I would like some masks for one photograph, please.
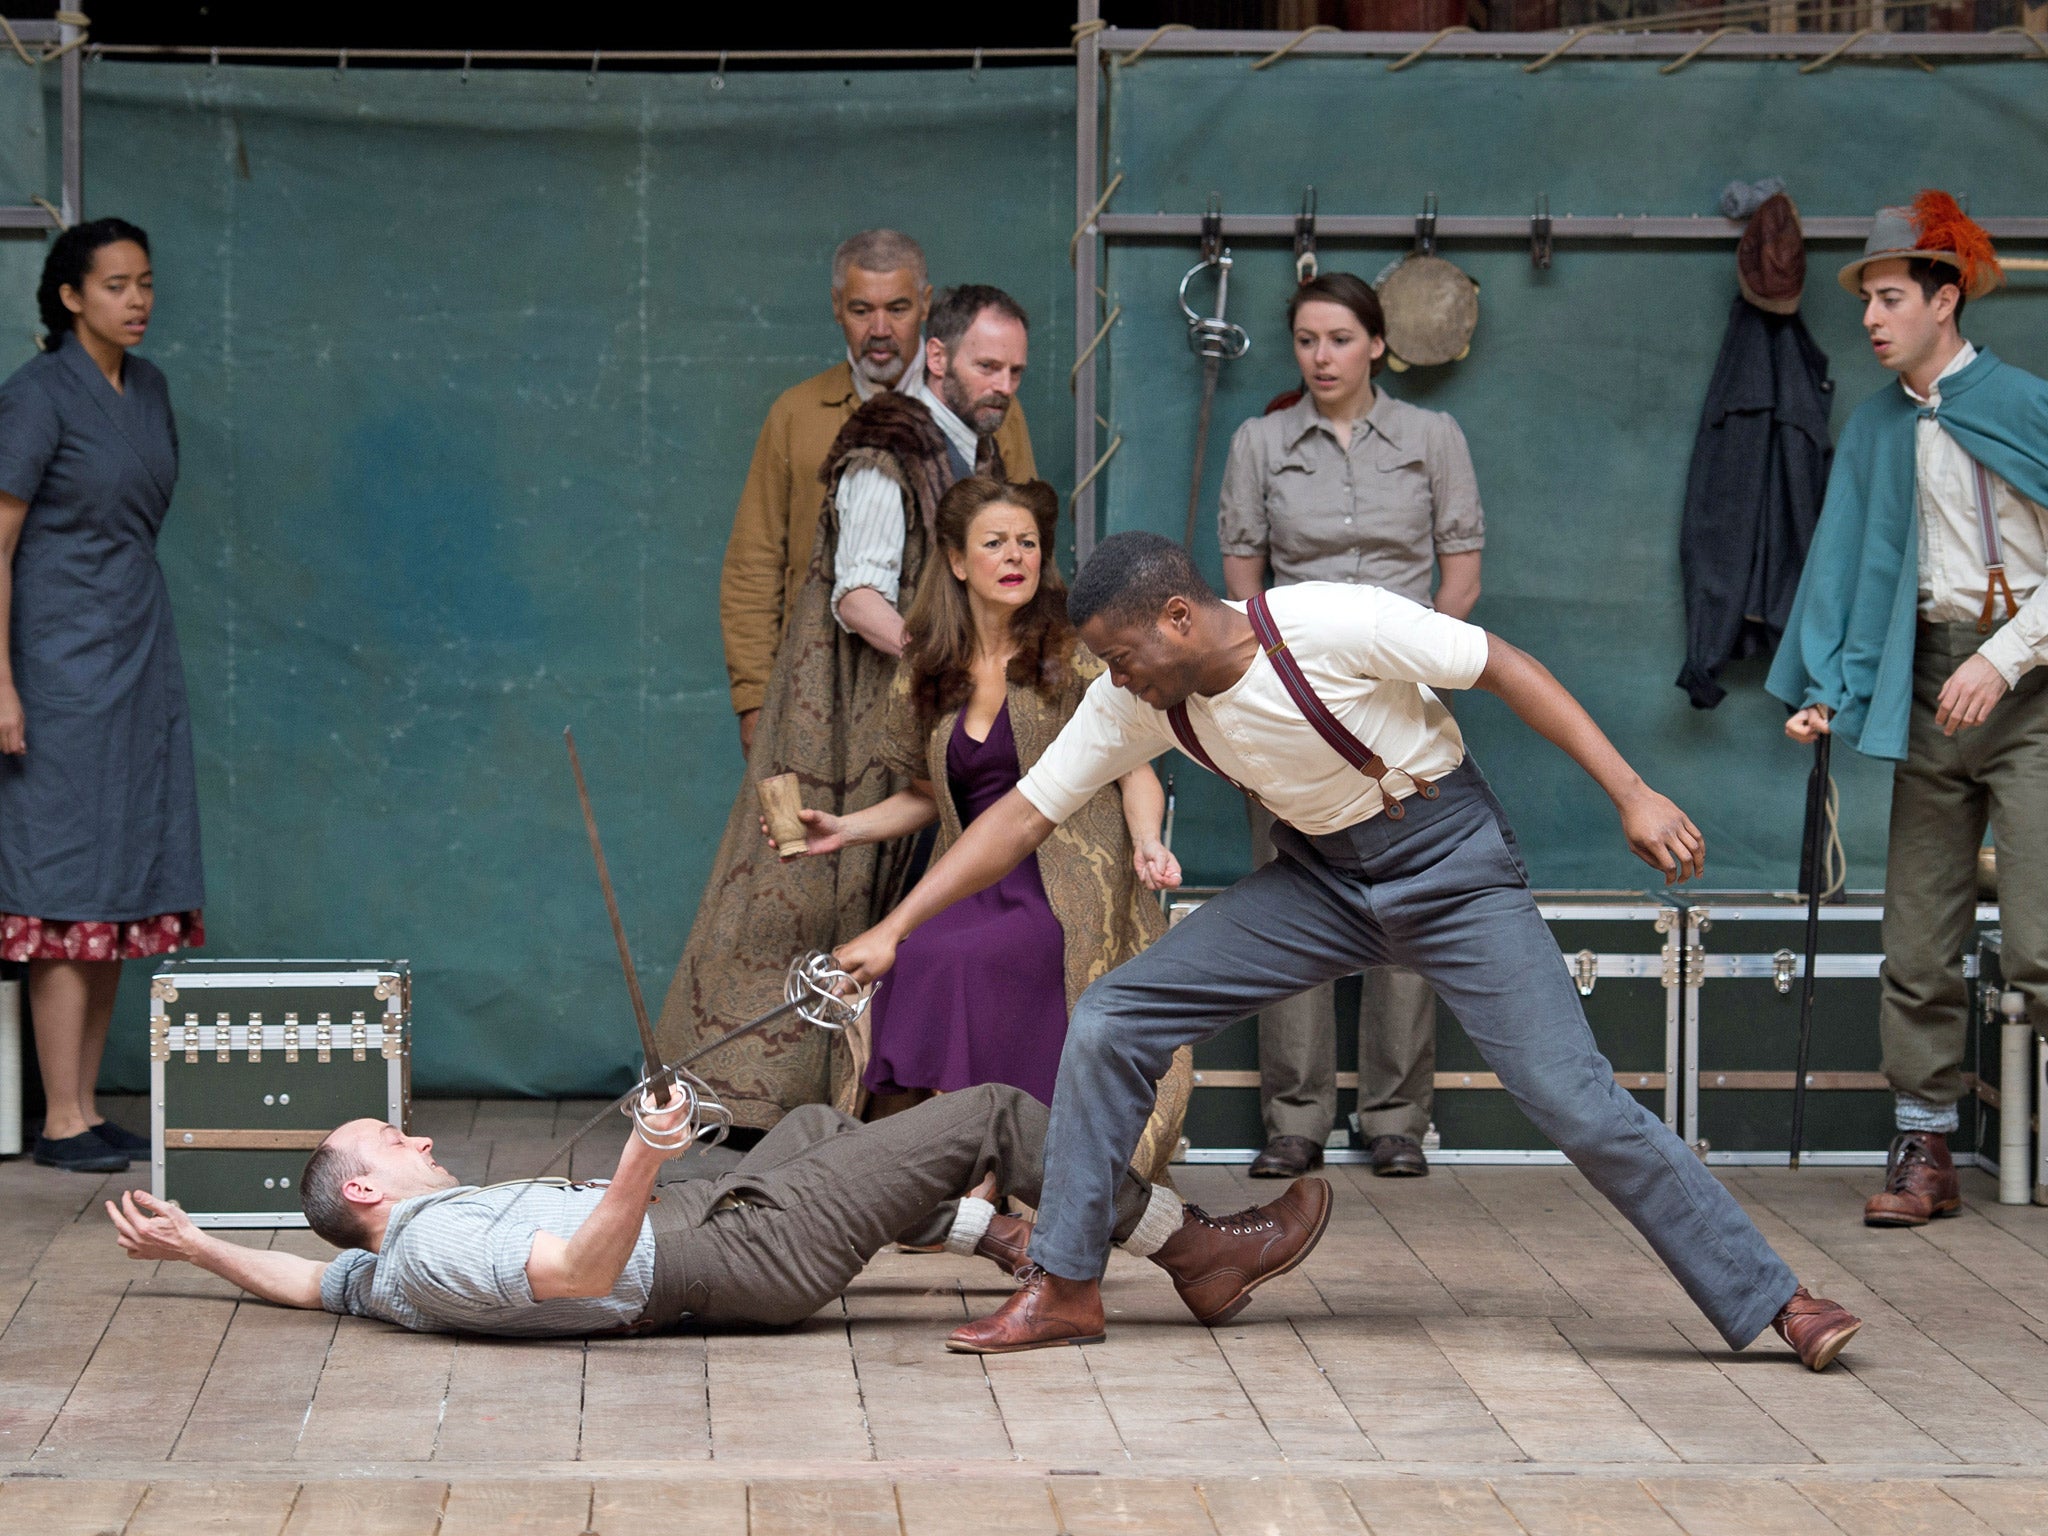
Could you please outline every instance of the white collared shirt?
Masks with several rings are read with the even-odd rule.
[[[831,603],[834,619],[838,619],[838,604],[847,592],[863,586],[874,589],[893,605],[898,602],[906,525],[903,494],[897,483],[879,469],[862,466],[841,477],[834,499],[840,526]],[[972,466],[977,460],[979,437],[929,387],[921,361],[906,372],[906,380],[897,386],[899,392],[924,404],[945,436]]]
[[[1466,755],[1459,728],[1432,689],[1472,687],[1486,667],[1487,632],[1376,586],[1307,581],[1267,593],[1273,620],[1315,692],[1348,729],[1396,770],[1386,781],[1396,800],[1415,791],[1408,774],[1433,782],[1456,768]],[[1273,814],[1311,836],[1336,832],[1377,815],[1385,806],[1379,785],[1330,748],[1297,708],[1263,649],[1240,680],[1219,694],[1186,700],[1190,726],[1217,767],[1258,796]],[[1034,808],[1056,823],[1075,813],[1101,788],[1178,744],[1168,717],[1113,683],[1106,673],[1092,683],[1076,713],[1018,787]]]
[[[1938,623],[1978,621],[1989,577],[1976,500],[1974,460],[1934,417],[1922,416],[1916,423],[1916,497],[1919,561],[1919,611],[1922,618]],[[2048,515],[1987,470],[2003,551],[2006,577],[2021,608],[2012,621],[1986,640],[1980,651],[2010,687],[2048,655],[2048,585]],[[1967,340],[1923,398],[1901,377],[1901,388],[1916,405],[1940,409],[1940,380],[1968,366],[1979,354]],[[1992,612],[1995,620],[2004,620],[2006,611],[2002,592]]]

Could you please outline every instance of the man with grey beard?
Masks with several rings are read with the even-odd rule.
[[[895,230],[879,229],[858,233],[837,247],[832,264],[831,310],[846,339],[846,358],[787,390],[774,402],[759,435],[724,559],[721,579],[720,618],[732,702],[744,751],[751,748],[754,727],[789,614],[808,570],[823,501],[820,471],[838,433],[857,408],[877,393],[897,388],[923,357],[922,333],[933,297],[924,254],[916,242]],[[1022,409],[1013,405],[995,435],[1005,462],[1016,477],[1032,478],[1035,467]]]

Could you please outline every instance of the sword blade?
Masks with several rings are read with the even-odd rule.
[[[1184,536],[1184,546],[1192,551],[1200,505],[1207,443],[1220,374],[1220,356],[1204,355],[1202,365],[1202,384],[1192,463],[1190,487]]]
[[[646,1077],[651,1079],[659,1078],[665,1070],[650,1021],[610,877],[590,797],[571,728],[565,728],[564,737],[592,853],[628,990],[642,1049]]]

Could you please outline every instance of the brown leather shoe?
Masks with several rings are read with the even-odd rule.
[[[1034,1224],[1017,1217],[998,1213],[991,1218],[989,1226],[974,1250],[977,1255],[990,1259],[1014,1278],[1031,1264],[1028,1249]]]
[[[1914,1227],[1927,1224],[1932,1217],[1955,1214],[1961,1209],[1960,1186],[1944,1133],[1906,1130],[1894,1137],[1888,1160],[1885,1188],[1866,1202],[1863,1220],[1867,1226]]]
[[[1423,1149],[1415,1138],[1397,1133],[1372,1137],[1366,1146],[1374,1176],[1387,1177],[1427,1176],[1429,1168]]]
[[[1230,1215],[1213,1217],[1196,1206],[1186,1205],[1183,1224],[1150,1259],[1170,1274],[1178,1293],[1200,1323],[1213,1327],[1228,1322],[1246,1306],[1258,1285],[1296,1268],[1316,1246],[1328,1223],[1332,1198],[1329,1183],[1317,1177],[1298,1180],[1277,1200]]]
[[[1069,1281],[1028,1263],[1018,1276],[1020,1287],[995,1313],[952,1331],[945,1344],[951,1352],[978,1354],[1012,1353],[1064,1344],[1083,1345],[1101,1342],[1106,1335],[1099,1281]]]
[[[1826,1369],[1862,1325],[1861,1321],[1832,1300],[1814,1297],[1802,1284],[1774,1319],[1771,1326],[1798,1355],[1803,1364],[1815,1372]]]
[[[1309,1138],[1291,1135],[1282,1135],[1270,1139],[1248,1169],[1248,1177],[1295,1179],[1324,1165],[1324,1148]]]

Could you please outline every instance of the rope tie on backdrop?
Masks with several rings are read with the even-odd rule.
[[[1250,67],[1253,72],[1262,71],[1292,53],[1311,37],[1320,33],[1332,33],[1338,31],[1337,27],[1327,24],[1318,24],[1306,28],[1283,46],[1253,63]]]
[[[2041,32],[2032,30],[2016,25],[2008,25],[1993,29],[1990,35],[2015,34],[2025,38],[2032,42],[2041,57],[2048,60],[2048,37]]]
[[[1747,30],[1736,26],[1722,26],[1710,34],[1694,47],[1680,57],[1661,67],[1658,72],[1662,75],[1673,74],[1684,68],[1705,53],[1717,42],[1730,34]]]
[[[38,195],[31,195],[29,201],[44,210],[49,216],[55,226],[61,231],[70,228],[69,224],[64,218],[59,208],[48,200]]]
[[[1546,68],[1586,37],[1602,29],[1593,25],[1576,29],[1554,49],[1523,67],[1522,72],[1533,74]]]
[[[1857,44],[1878,31],[1873,27],[1864,27],[1849,35],[1844,41],[1824,55],[1799,66],[1798,73],[1805,75],[1824,69],[1842,56]]]
[[[1083,40],[1107,29],[1109,25],[1107,20],[1098,18],[1092,20],[1071,24],[1070,29],[1072,43],[1077,47]]]
[[[1084,237],[1099,215],[1103,213],[1125,176],[1124,171],[1119,171],[1111,180],[1095,203],[1070,237],[1069,248],[1070,267],[1076,263],[1079,241]]]
[[[1192,25],[1181,23],[1168,23],[1161,26],[1143,43],[1130,53],[1118,59],[1119,64],[1126,68],[1134,64],[1158,43],[1166,34],[1177,31],[1191,31],[1196,30]]]
[[[1831,773],[1828,778],[1825,806],[1825,832],[1821,872],[1822,883],[1821,900],[1830,902],[1845,888],[1847,879],[1846,854],[1839,831],[1840,799],[1839,786]]]
[[[21,62],[34,67],[39,67],[85,45],[90,21],[90,17],[81,11],[59,9],[52,18],[58,25],[80,28],[79,36],[66,43],[48,46],[38,52],[32,53],[23,42],[8,19],[0,15],[0,32]]]
[[[1070,496],[1069,505],[1070,509],[1076,504],[1079,496],[1100,474],[1123,444],[1124,440],[1122,434],[1117,434],[1086,474],[1076,483]]]
[[[1475,29],[1467,25],[1460,24],[1442,28],[1415,50],[1386,66],[1387,72],[1398,72],[1407,68],[1427,55],[1447,38],[1455,34],[1470,33]]]
[[[1077,389],[1078,375],[1108,335],[1110,330],[1121,314],[1121,304],[1113,307],[1092,339],[1081,351],[1070,371],[1070,393]]]

